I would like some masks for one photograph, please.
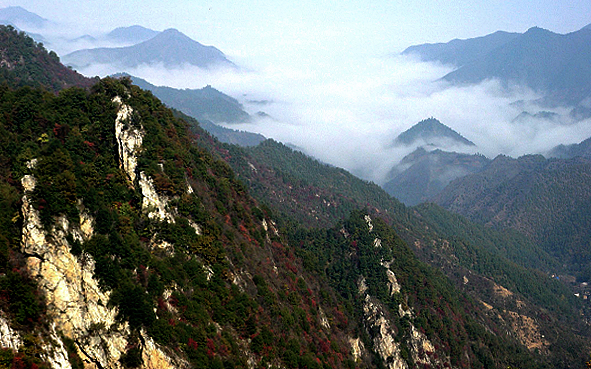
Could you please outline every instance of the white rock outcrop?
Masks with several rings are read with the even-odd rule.
[[[58,217],[50,232],[47,234],[40,221],[39,213],[30,202],[29,194],[34,188],[34,178],[26,175],[22,181],[25,191],[22,208],[24,223],[22,239],[22,251],[27,257],[27,265],[32,277],[36,278],[39,288],[44,293],[49,317],[54,325],[62,334],[78,343],[80,355],[90,367],[119,367],[118,359],[125,350],[127,343],[125,338],[127,331],[115,323],[116,310],[107,308],[106,304],[109,300],[109,294],[100,289],[94,277],[94,262],[90,255],[83,255],[80,259],[70,252],[70,246],[66,238],[68,235],[83,239],[90,231],[89,227],[92,223],[85,214],[80,218],[85,227],[83,232],[81,225],[71,226],[68,220],[63,216]],[[55,362],[56,367],[69,367],[59,361],[48,356],[47,361]],[[59,356],[67,357],[67,353],[52,350]],[[111,326],[119,329],[110,330]]]
[[[82,243],[90,239],[94,232],[94,220],[84,208],[82,201],[78,201],[79,223],[73,224],[64,216],[57,216],[49,232],[42,225],[39,213],[31,201],[30,196],[36,185],[35,177],[29,173],[20,180],[24,189],[22,205],[23,225],[21,247],[30,274],[36,281],[45,298],[49,323],[49,338],[45,345],[45,359],[53,368],[71,369],[67,352],[61,339],[60,334],[74,341],[86,368],[92,369],[105,368],[121,368],[120,358],[127,351],[129,331],[127,324],[116,322],[117,309],[107,306],[111,292],[102,290],[94,276],[95,264],[91,255],[85,254],[78,256],[71,253],[70,237]],[[136,179],[137,154],[140,149],[144,133],[142,127],[134,128],[129,124],[133,110],[116,97],[113,101],[119,106],[115,127],[121,168],[125,171],[132,187]],[[188,364],[163,352],[153,340],[142,332],[142,355],[144,368],[186,368]],[[156,216],[163,220],[174,219],[166,210],[166,203],[160,200],[152,186],[148,192],[151,196],[147,206],[157,209]],[[0,318],[0,333],[8,345],[19,345],[18,337]],[[28,166],[32,171],[35,166],[32,160]]]
[[[144,128],[140,123],[132,124],[133,110],[130,106],[124,103],[121,97],[117,96],[112,100],[118,107],[117,117],[115,123],[115,134],[117,143],[119,162],[120,166],[125,172],[131,186],[135,187],[137,176],[137,170],[138,156],[140,152],[145,134]],[[139,175],[139,185],[143,197],[142,202],[142,208],[146,211],[149,218],[174,223],[174,217],[168,209],[168,205],[169,199],[164,196],[159,195],[156,190],[152,179],[142,171]],[[187,192],[192,194],[193,190],[187,181]]]
[[[154,186],[153,180],[142,171],[140,174],[139,184],[142,195],[142,209],[147,212],[148,218],[162,221],[166,221],[170,223],[174,223],[174,217],[168,209],[168,204],[169,200],[165,197],[158,194]]]
[[[390,266],[392,262],[393,261],[387,262],[383,262],[383,260],[381,264],[385,269],[386,267],[386,273],[388,280],[388,285],[390,293],[390,296],[392,296],[396,293],[400,293],[401,289],[394,272],[391,270]]]
[[[360,338],[355,338],[349,337],[348,340],[351,347],[351,354],[353,357],[354,361],[357,361],[362,358],[362,357],[365,353],[365,348],[363,343]]]
[[[369,215],[365,215],[364,218],[368,227],[368,229],[370,233],[372,232],[374,227],[373,226],[371,217]]]
[[[390,322],[386,317],[384,311],[384,307],[380,302],[366,294],[363,305],[364,319],[369,332],[373,332],[372,338],[374,349],[381,359],[386,367],[390,369],[408,369],[408,365],[401,355],[400,344],[395,341],[396,333]]]
[[[132,186],[134,185],[136,179],[137,155],[141,147],[145,133],[142,126],[136,127],[132,126],[131,121],[133,114],[133,109],[128,105],[123,103],[121,97],[117,96],[112,100],[118,107],[117,117],[115,123],[115,134],[118,146],[118,150],[120,166],[125,171]]]
[[[390,293],[390,297],[397,293],[400,293],[401,289],[396,277],[394,273],[389,269],[387,269],[386,272],[388,279],[388,285]]]
[[[325,313],[321,307],[319,306],[318,310],[320,322],[321,326],[328,331],[331,329],[330,323]]]
[[[363,304],[364,322],[368,332],[372,332],[371,336],[374,350],[382,360],[385,366],[390,369],[408,369],[408,365],[401,355],[400,344],[396,342],[396,332],[394,328],[386,317],[385,308],[378,300],[371,297],[367,292],[367,287],[365,282],[365,278],[362,277],[358,283],[358,290],[359,294],[363,299]]]
[[[411,331],[410,338],[410,347],[411,355],[413,359],[416,364],[421,364],[426,367],[442,367],[444,364],[435,359],[432,359],[431,356],[435,351],[435,347],[428,339],[425,334],[424,334],[417,329],[411,323],[410,327]]]
[[[0,347],[13,349],[14,350],[18,350],[18,349],[22,343],[22,340],[19,333],[11,328],[9,321],[5,315],[4,312],[0,311]]]

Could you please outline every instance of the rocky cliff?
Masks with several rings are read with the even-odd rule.
[[[131,332],[127,324],[116,319],[118,314],[117,307],[109,306],[110,292],[101,287],[94,276],[95,263],[91,255],[84,253],[77,255],[72,254],[72,242],[84,243],[93,237],[95,220],[85,209],[82,198],[78,200],[78,223],[73,223],[64,215],[56,215],[49,231],[41,222],[39,213],[31,201],[30,194],[35,190],[36,180],[34,174],[37,160],[31,160],[28,164],[31,173],[24,176],[21,181],[24,191],[22,210],[23,219],[22,250],[31,276],[36,279],[39,287],[45,298],[50,328],[50,334],[44,359],[54,368],[72,368],[61,337],[73,340],[86,368],[122,368],[120,360],[130,347],[129,337]],[[124,124],[129,124],[133,110],[118,99],[114,99],[119,109],[114,126],[119,152],[120,163],[132,185],[136,178],[137,154],[141,148],[142,130],[123,130]],[[175,368],[187,366],[183,362],[166,354],[145,332],[140,331],[142,363],[144,368]],[[158,209],[158,219],[170,219],[170,215],[164,211],[166,202],[158,198],[154,189],[150,188],[146,207]],[[19,347],[19,339],[17,333],[6,330],[7,347]],[[142,180],[149,183],[149,179],[142,173]]]

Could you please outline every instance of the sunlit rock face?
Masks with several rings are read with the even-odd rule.
[[[371,337],[374,351],[375,351],[388,369],[407,369],[408,365],[401,356],[400,345],[396,340],[396,331],[388,319],[385,307],[376,299],[372,297],[367,293],[368,289],[365,278],[361,278],[358,282],[358,294],[363,300],[364,324],[368,332],[372,332]],[[355,350],[360,350],[359,346],[355,344]]]
[[[11,328],[10,323],[8,319],[2,311],[0,311],[0,347],[9,348],[17,351],[22,343],[21,337],[19,333]]]
[[[138,179],[137,168],[138,158],[141,151],[143,140],[146,132],[140,122],[133,122],[134,111],[130,106],[124,103],[121,97],[117,96],[112,100],[118,106],[117,116],[115,122],[115,135],[117,143],[119,164],[126,174],[130,186],[134,187],[138,182],[142,196],[142,208],[146,211],[149,218],[169,222],[174,222],[174,217],[168,207],[169,199],[157,193],[152,179],[142,171]],[[192,192],[192,188],[188,185],[188,192]]]
[[[86,368],[121,368],[119,360],[126,351],[129,332],[127,325],[116,322],[117,309],[108,307],[109,293],[102,291],[94,277],[94,261],[90,255],[84,254],[79,257],[72,254],[66,237],[70,235],[81,242],[92,236],[92,218],[86,214],[80,216],[80,224],[72,225],[64,216],[58,217],[50,232],[46,233],[39,221],[39,213],[31,206],[26,194],[23,200],[23,214],[25,218],[22,246],[27,258],[27,265],[32,276],[36,278],[40,289],[45,295],[48,315],[52,323],[52,346],[45,351],[50,353],[46,359],[55,368],[70,368],[65,349],[57,332],[75,341]],[[145,368],[175,368],[183,366],[169,357],[148,337],[143,334],[143,345],[142,356]]]
[[[152,180],[142,172],[140,174],[139,183],[142,195],[142,208],[147,214],[150,219],[154,219],[162,221],[166,221],[170,223],[174,223],[174,217],[168,209],[168,204],[169,200],[165,197],[161,196],[157,193]]]
[[[89,364],[93,363],[105,367],[118,367],[118,359],[125,350],[127,342],[125,338],[127,332],[125,327],[118,327],[115,321],[117,310],[107,308],[106,304],[109,300],[109,294],[101,290],[93,276],[94,272],[94,262],[91,256],[84,254],[78,257],[71,253],[67,235],[79,241],[85,241],[92,233],[92,220],[86,213],[80,217],[81,224],[72,225],[64,216],[57,217],[50,231],[46,231],[41,223],[39,213],[29,199],[30,191],[34,191],[35,181],[33,176],[29,175],[23,178],[22,183],[25,190],[22,207],[23,219],[22,251],[27,257],[27,265],[30,273],[37,281],[39,287],[45,296],[48,315],[56,328],[67,337],[79,343],[80,354]],[[115,326],[115,330],[108,329]]]
[[[434,345],[430,342],[427,336],[410,323],[408,332],[399,332],[391,320],[391,314],[381,301],[370,295],[366,279],[362,276],[357,283],[359,297],[363,299],[363,307],[364,325],[372,341],[373,349],[383,362],[384,366],[390,369],[404,369],[409,368],[409,364],[402,356],[401,345],[396,338],[402,336],[408,336],[406,344],[414,365],[422,365],[426,367],[444,367],[447,363],[437,358]],[[386,270],[390,297],[401,293],[401,287],[391,267],[393,260],[389,261],[382,260],[381,264]],[[350,338],[349,342],[351,346],[354,357],[358,357],[364,351],[363,344],[357,339]],[[410,307],[404,307],[401,303],[397,313],[400,318],[408,318],[411,322],[415,315]],[[364,219],[367,225],[369,234],[374,231],[371,217],[367,214]],[[382,247],[382,239],[375,238],[374,247],[378,248]]]
[[[117,115],[115,123],[115,134],[118,146],[118,150],[120,166],[125,172],[132,186],[136,179],[137,155],[141,147],[145,133],[142,126],[136,127],[132,124],[133,109],[128,105],[123,103],[121,97],[117,96],[112,100],[118,107]]]
[[[27,174],[20,180],[24,190],[21,210],[23,218],[21,250],[26,257],[26,262],[30,275],[36,279],[39,289],[43,293],[46,305],[49,331],[44,347],[45,353],[42,359],[48,362],[52,368],[67,369],[71,368],[61,335],[74,341],[79,355],[84,362],[85,368],[122,368],[120,360],[127,349],[130,330],[127,324],[116,320],[118,309],[108,306],[110,292],[102,290],[94,276],[95,264],[91,255],[84,253],[77,255],[72,254],[69,239],[84,243],[94,236],[94,219],[84,207],[82,199],[78,201],[79,221],[74,223],[63,215],[56,215],[49,229],[42,224],[39,212],[31,202],[31,194],[35,190],[36,180],[33,174]],[[136,181],[137,153],[141,147],[144,128],[136,129],[127,124],[133,112],[131,108],[122,103],[119,97],[113,100],[120,106],[115,124],[121,167],[126,173],[131,185]],[[141,335],[143,368],[178,368],[189,367],[184,361],[169,356],[149,337],[142,330]],[[21,344],[19,333],[12,330],[0,313],[0,339],[2,346],[18,349]],[[31,161],[28,166],[34,172],[35,162]]]

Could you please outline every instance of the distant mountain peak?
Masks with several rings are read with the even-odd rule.
[[[443,124],[438,120],[432,117],[421,121],[409,129],[402,133],[395,139],[394,144],[398,146],[400,145],[404,145],[408,146],[421,141],[428,145],[432,145],[437,147],[441,146],[442,141],[453,144],[460,144],[468,146],[476,146],[473,142],[467,139],[449,127]]]
[[[543,28],[536,26],[532,26],[534,27],[530,27],[525,33],[532,32],[551,32]]]
[[[77,68],[84,68],[94,64],[110,64],[117,65],[120,69],[133,68],[143,64],[147,65],[160,63],[165,67],[177,67],[185,65],[192,65],[202,68],[208,68],[215,65],[236,66],[220,50],[212,46],[206,46],[192,39],[176,29],[171,28],[157,34],[151,38],[131,46],[119,48],[107,48],[78,50],[63,57],[64,62]]]
[[[121,42],[128,42],[133,44],[138,43],[149,40],[159,34],[159,32],[139,25],[134,25],[126,27],[119,27],[115,29],[107,34],[107,38],[113,40]]]
[[[177,29],[175,28],[169,28],[160,33],[163,34],[173,34],[186,36],[184,34]]]
[[[145,41],[151,43],[159,41],[160,42],[169,42],[173,40],[179,42],[184,42],[190,44],[195,44],[205,46],[192,39],[177,29],[173,28],[169,28],[159,33],[149,40]]]
[[[0,19],[1,19],[7,22],[12,23],[20,27],[33,26],[31,27],[41,28],[46,25],[49,21],[47,19],[43,18],[38,15],[27,10],[20,6],[10,6],[5,8],[0,9]]]
[[[523,34],[526,38],[528,36],[541,37],[546,36],[557,35],[557,34],[549,30],[539,27],[535,26],[530,28]]]

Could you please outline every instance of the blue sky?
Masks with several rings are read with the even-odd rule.
[[[475,0],[375,0],[369,1],[285,0],[171,0],[0,0],[0,7],[19,6],[55,22],[52,30],[61,32],[63,38],[52,44],[60,55],[69,51],[58,47],[74,47],[64,40],[87,34],[97,36],[118,27],[138,24],[159,31],[174,27],[203,44],[216,46],[241,67],[241,71],[206,71],[188,67],[171,71],[158,66],[141,66],[127,72],[156,84],[180,88],[201,88],[208,84],[240,100],[253,115],[261,107],[248,105],[249,99],[274,101],[263,109],[274,119],[259,119],[249,125],[234,128],[258,132],[283,142],[293,143],[325,162],[345,168],[362,177],[380,183],[393,165],[408,153],[393,149],[391,143],[396,135],[423,119],[434,116],[478,145],[478,151],[492,158],[500,153],[515,156],[531,153],[542,153],[559,143],[576,143],[591,136],[591,121],[559,125],[544,121],[533,121],[518,126],[510,122],[522,111],[511,102],[534,100],[539,97],[523,87],[508,92],[492,80],[475,86],[450,87],[438,80],[453,68],[419,61],[395,55],[410,45],[482,36],[498,30],[524,32],[534,25],[560,33],[573,32],[591,23],[591,0],[529,0],[525,1]],[[103,76],[122,71],[108,65],[98,65],[81,72],[91,76]],[[568,116],[567,110],[556,112]],[[50,30],[37,32],[46,35]]]
[[[341,52],[352,49],[380,52],[399,51],[409,45],[428,42],[445,42],[455,38],[469,38],[483,35],[499,30],[523,32],[534,25],[560,33],[571,32],[591,23],[591,0],[523,0],[519,1],[483,0],[457,0],[453,1],[431,0],[314,1],[310,0],[289,1],[277,0],[204,0],[200,1],[186,0],[159,1],[151,0],[45,0],[0,0],[0,7],[19,5],[46,18],[77,26],[72,31],[108,30],[118,26],[138,24],[157,30],[173,27],[204,43],[213,44],[221,48],[243,51],[245,46],[254,49],[265,47],[298,49],[302,46],[337,50]]]

